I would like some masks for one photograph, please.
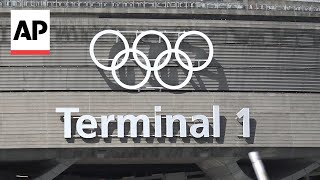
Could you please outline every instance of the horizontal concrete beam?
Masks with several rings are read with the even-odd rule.
[[[155,147],[141,148],[137,147],[129,148],[97,148],[91,147],[93,148],[79,148],[75,149],[70,148],[64,149],[6,149],[0,150],[0,161],[10,162],[21,161],[43,160],[54,159],[70,159],[79,158],[84,160],[79,161],[76,163],[85,164],[97,164],[96,158],[98,158],[100,163],[125,164],[139,164],[143,163],[146,164],[151,163],[149,164],[186,163],[195,163],[212,158],[234,158],[244,159],[248,158],[248,152],[253,151],[259,151],[259,152],[263,158],[272,159],[276,159],[281,158],[286,159],[309,158],[307,159],[320,158],[320,148],[235,148],[237,147],[229,148],[184,148],[180,147],[176,148],[161,148]]]
[[[296,11],[281,11],[259,10],[247,10],[225,9],[179,9],[173,8],[169,9],[141,8],[51,8],[51,13],[62,14],[68,13],[69,14],[79,14],[77,13],[86,14],[144,14],[166,14],[177,15],[181,14],[196,15],[235,15],[240,16],[238,15],[249,16],[284,16],[291,17],[320,17],[320,12]],[[9,13],[11,9],[22,9],[20,8],[9,7],[11,8],[0,8],[0,13]],[[43,9],[41,8],[22,8],[25,9]]]

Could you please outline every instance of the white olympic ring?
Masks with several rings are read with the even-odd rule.
[[[105,30],[96,34],[91,41],[89,50],[91,58],[96,65],[103,70],[112,71],[112,75],[116,82],[123,88],[132,90],[134,89],[138,89],[146,84],[149,79],[151,75],[151,71],[154,71],[154,75],[158,82],[164,87],[168,89],[175,90],[182,88],[189,83],[192,77],[193,72],[202,70],[208,66],[211,62],[213,58],[213,45],[211,41],[204,33],[197,31],[192,31],[184,32],[177,40],[173,50],[172,48],[169,39],[162,33],[158,31],[150,30],[143,32],[137,36],[133,43],[132,48],[129,48],[129,44],[125,37],[118,31],[112,30]],[[112,34],[117,36],[123,41],[125,49],[121,51],[113,58],[112,62],[111,67],[107,67],[99,62],[94,53],[94,47],[96,42],[99,38],[106,34]],[[203,38],[207,42],[209,49],[209,54],[207,59],[204,64],[198,67],[193,67],[192,62],[188,55],[184,52],[179,49],[180,44],[184,38],[191,35],[197,35]],[[129,53],[133,53],[133,57],[135,62],[143,69],[147,71],[146,76],[139,84],[135,85],[129,85],[125,84],[117,77],[116,70],[120,69],[127,62],[129,58]],[[157,35],[163,39],[168,49],[158,55],[156,59],[153,67],[152,67],[149,59],[144,53],[137,49],[138,43],[143,37],[150,34]],[[172,53],[174,53],[175,57],[180,65],[185,69],[189,71],[187,77],[185,81],[178,85],[170,85],[163,82],[160,76],[158,71],[165,67],[171,59]],[[182,55],[186,59],[187,65],[181,60],[180,55]],[[142,57],[147,64],[142,63],[138,56],[139,55]],[[166,54],[167,56],[163,62],[159,65],[160,61]],[[125,56],[119,64],[118,62],[119,58],[123,55]]]

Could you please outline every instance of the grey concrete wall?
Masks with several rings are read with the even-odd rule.
[[[152,10],[102,9],[53,9],[51,44],[52,54],[48,57],[10,57],[10,42],[9,38],[10,28],[9,9],[0,9],[2,15],[0,19],[0,161],[14,161],[52,159],[81,158],[83,163],[194,163],[205,159],[219,157],[246,158],[249,151],[256,150],[260,151],[264,158],[307,158],[314,159],[320,157],[319,128],[320,89],[319,76],[319,24],[305,23],[237,21],[121,19],[97,19],[95,15],[111,12],[120,13],[156,13]],[[88,49],[91,38],[98,32],[105,29],[134,30],[155,29],[161,31],[178,31],[199,30],[208,35],[214,44],[215,52],[213,62],[207,69],[194,75],[192,80],[183,90],[188,92],[143,92],[124,92],[114,81],[109,72],[98,70],[90,59]],[[182,114],[188,117],[195,114],[212,115],[212,105],[220,105],[221,127],[221,138],[216,139],[210,138],[197,139],[191,138],[119,138],[115,137],[106,139],[96,138],[89,140],[80,139],[76,134],[74,138],[67,140],[63,138],[63,122],[61,113],[55,113],[55,107],[79,107],[81,112],[73,115],[77,116],[88,114],[96,116],[114,114],[145,114],[153,117],[154,105],[161,105],[163,114]],[[202,59],[207,52],[205,44],[197,38],[188,38],[183,46],[188,55],[194,59]],[[235,120],[236,114],[243,107],[250,107],[251,137],[243,140],[236,135],[242,134],[242,126]],[[121,49],[121,44],[115,42],[115,37],[103,39],[97,51],[99,56],[111,58]],[[119,71],[121,80],[131,83],[139,82],[144,76],[144,72],[129,63],[127,67]],[[186,72],[178,68],[174,61],[163,74],[165,82],[176,83],[184,80]],[[236,13],[245,14],[249,12],[258,15],[278,15],[282,12],[252,11],[224,11],[194,10],[195,14],[209,14],[215,12],[230,14]],[[141,48],[150,58],[165,50],[162,43],[144,43]],[[57,13],[80,13],[93,13],[92,18],[56,18]],[[319,16],[313,13],[286,12],[282,15],[291,16]],[[170,9],[158,13],[190,13],[190,10],[181,11]],[[152,77],[146,87],[159,86]],[[125,36],[132,42],[135,36],[129,34]],[[170,34],[169,39],[174,42],[177,37]],[[231,92],[206,92],[219,90]],[[243,91],[257,91],[251,93]]]
[[[179,94],[169,93],[156,93],[150,92],[138,93],[116,92],[31,92],[15,93],[0,93],[0,149],[15,148],[44,148],[117,147],[275,147],[320,147],[319,120],[319,96],[315,94],[293,94],[271,93],[203,93],[192,92]],[[63,122],[61,118],[63,114],[54,112],[56,107],[80,107],[80,113],[75,113],[74,116],[86,114],[97,116],[115,114],[132,114],[136,115],[145,114],[151,117],[154,116],[154,105],[162,105],[162,114],[181,114],[187,117],[197,114],[201,114],[212,117],[212,105],[220,105],[221,127],[221,138],[217,139],[207,138],[198,139],[188,138],[162,138],[158,139],[154,138],[147,139],[143,138],[125,138],[121,139],[117,137],[105,139],[98,138],[87,140],[76,137],[67,141],[63,136]],[[238,111],[245,107],[250,107],[251,129],[251,138],[246,140],[236,137],[242,133],[242,127],[235,118]]]
[[[189,84],[181,90],[216,91],[252,91],[301,92],[320,92],[319,56],[320,44],[319,24],[309,23],[229,21],[183,20],[129,19],[89,18],[57,18],[53,17],[51,29],[51,55],[47,57],[19,57],[10,55],[10,18],[1,18],[0,41],[0,91],[40,91],[57,90],[61,91],[80,90],[124,90],[114,80],[109,71],[98,70],[89,55],[89,44],[94,35],[102,30],[109,29],[134,31],[155,29],[161,31],[175,31],[180,32],[192,30],[198,30],[208,35],[214,45],[214,58],[208,68],[199,72],[195,72]],[[191,36],[182,43],[181,48],[194,60],[207,58],[208,48],[205,42],[200,38]],[[97,58],[112,58],[123,48],[120,40],[117,44],[115,36],[107,36],[96,43]],[[171,62],[161,73],[164,81],[170,84],[178,84],[185,80],[187,72],[175,62]],[[121,80],[126,83],[137,84],[145,77],[145,71],[138,68],[132,63],[127,63],[125,67],[120,69],[118,73]],[[138,47],[150,58],[156,58],[158,54],[166,49],[164,43],[158,43],[158,38],[142,40]],[[160,86],[152,76],[143,89],[147,87],[156,87]],[[135,33],[124,33],[131,44],[135,38]],[[177,34],[168,35],[173,47],[177,38]]]

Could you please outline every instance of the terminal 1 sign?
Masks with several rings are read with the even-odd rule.
[[[200,71],[208,67],[213,58],[213,45],[210,39],[204,33],[197,31],[190,31],[181,33],[178,38],[173,48],[168,38],[161,32],[153,30],[141,31],[136,31],[136,37],[131,48],[129,42],[119,31],[113,30],[105,30],[96,34],[91,41],[89,49],[90,56],[96,66],[106,71],[111,71],[114,79],[120,86],[126,89],[133,90],[143,87],[149,79],[152,72],[157,81],[166,89],[175,90],[183,88],[192,78],[193,72]],[[194,115],[190,117],[186,117],[180,114],[172,115],[163,115],[161,112],[161,106],[154,106],[154,117],[149,117],[143,114],[139,115],[134,115],[130,114],[126,115],[102,115],[98,118],[91,115],[83,115],[77,118],[76,127],[76,133],[81,137],[85,139],[89,139],[97,137],[105,138],[117,136],[119,138],[130,137],[134,138],[141,137],[147,138],[152,137],[158,138],[165,137],[186,137],[201,138],[212,137],[217,138],[221,137],[220,132],[220,117],[219,106],[213,104],[212,109],[212,117],[208,117],[200,114]],[[124,50],[120,51],[112,60],[111,66],[105,66],[95,55],[94,51],[97,40],[102,36],[110,34],[115,35],[122,40],[124,46]],[[192,62],[189,56],[179,48],[182,41],[187,37],[192,35],[200,36],[206,41],[209,50],[208,57],[201,66],[194,67]],[[175,85],[170,85],[161,80],[159,71],[167,65],[172,58],[172,55],[179,65],[188,70],[187,77],[181,84]],[[128,60],[133,60],[137,65],[146,71],[146,77],[139,83],[135,85],[129,85],[122,82],[117,76],[116,71],[122,67]],[[137,49],[138,44],[141,39],[148,35],[154,35],[158,36],[165,42],[167,49],[159,54],[152,64],[147,55]],[[70,108],[56,108],[56,113],[63,113],[64,121],[64,138],[68,139],[73,138],[72,127],[72,121],[75,117],[71,113],[79,113],[80,109],[76,107]],[[244,108],[235,115],[243,127],[243,132],[242,137],[246,138],[250,138],[250,127],[249,108]],[[109,128],[116,124],[117,128],[117,133],[109,132]],[[125,123],[130,123],[130,131],[125,134]],[[194,122],[189,128],[186,122]],[[101,119],[99,127],[97,119]],[[179,123],[179,127],[174,126],[175,123]],[[186,65],[181,58],[185,59],[187,63]],[[130,58],[130,52],[133,56],[133,59]],[[142,122],[142,131],[140,125]],[[174,134],[174,128],[177,133]],[[210,131],[211,125],[213,129]],[[96,134],[101,131],[101,134]]]
[[[186,117],[180,114],[172,115],[161,115],[161,106],[154,106],[154,117],[149,117],[146,115],[138,115],[136,116],[131,114],[125,115],[102,115],[99,117],[95,117],[91,115],[83,115],[78,118],[76,124],[76,131],[79,136],[86,139],[89,139],[97,137],[106,138],[110,137],[108,130],[111,123],[117,123],[117,131],[116,135],[118,138],[131,137],[133,138],[142,137],[146,138],[151,137],[159,138],[164,137],[186,137],[190,136],[196,138],[210,137],[219,138],[220,136],[220,117],[219,106],[215,105],[212,108],[212,117],[208,117],[204,115],[193,115],[192,117]],[[73,137],[71,129],[72,129],[72,120],[73,118],[72,113],[80,113],[80,108],[56,108],[56,113],[63,113],[64,121],[64,138],[68,139]],[[243,132],[242,137],[246,138],[250,138],[250,125],[249,108],[244,108],[236,114],[236,118],[243,124]],[[174,122],[179,122],[179,133],[174,135],[173,128]],[[190,126],[190,134],[187,134],[187,119],[190,118],[194,124]],[[138,123],[142,122],[143,126],[142,134],[138,136]],[[125,134],[125,122],[130,123],[130,130],[128,134]],[[101,128],[101,134],[97,134],[98,123],[97,118],[101,119],[100,130]],[[150,118],[154,124],[154,133],[151,134]],[[213,130],[213,134],[209,133],[210,124],[212,124]],[[162,126],[165,126],[166,133],[162,133]]]

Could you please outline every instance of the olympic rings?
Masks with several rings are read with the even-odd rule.
[[[91,58],[96,65],[103,70],[112,71],[112,75],[116,82],[123,88],[132,90],[134,89],[138,89],[146,84],[149,79],[151,75],[151,71],[154,71],[154,75],[158,82],[164,87],[168,89],[175,90],[180,89],[187,85],[191,79],[194,71],[198,71],[202,70],[208,66],[211,62],[213,58],[213,46],[211,41],[204,33],[197,31],[192,31],[184,32],[177,40],[173,50],[172,48],[169,39],[162,33],[158,31],[150,30],[143,32],[137,36],[133,43],[132,48],[129,48],[129,44],[125,37],[118,31],[110,30],[105,30],[96,34],[93,38],[90,44],[89,50]],[[113,58],[112,62],[111,67],[107,67],[99,62],[94,53],[94,47],[96,42],[99,38],[106,34],[112,34],[117,36],[123,41],[125,49],[121,51]],[[209,49],[209,54],[207,59],[204,64],[198,67],[193,67],[192,62],[189,56],[184,52],[179,49],[179,47],[184,38],[191,35],[196,35],[202,37],[207,42]],[[122,83],[118,77],[117,78],[116,70],[120,69],[129,59],[129,54],[133,52],[133,58],[136,63],[143,69],[147,71],[146,76],[139,84],[135,85],[129,85]],[[150,34],[157,35],[163,39],[168,49],[158,55],[156,59],[153,67],[152,67],[149,59],[144,53],[137,49],[138,43],[143,37]],[[177,85],[170,85],[163,82],[160,76],[158,71],[165,67],[171,59],[172,53],[174,53],[175,57],[180,65],[185,69],[189,71],[186,79],[181,84]],[[187,61],[187,65],[181,60],[180,55]],[[119,58],[123,55],[125,56],[119,64],[118,62]],[[138,56],[139,54],[146,63],[142,63]],[[159,64],[161,60],[166,54],[167,56],[163,62]]]

